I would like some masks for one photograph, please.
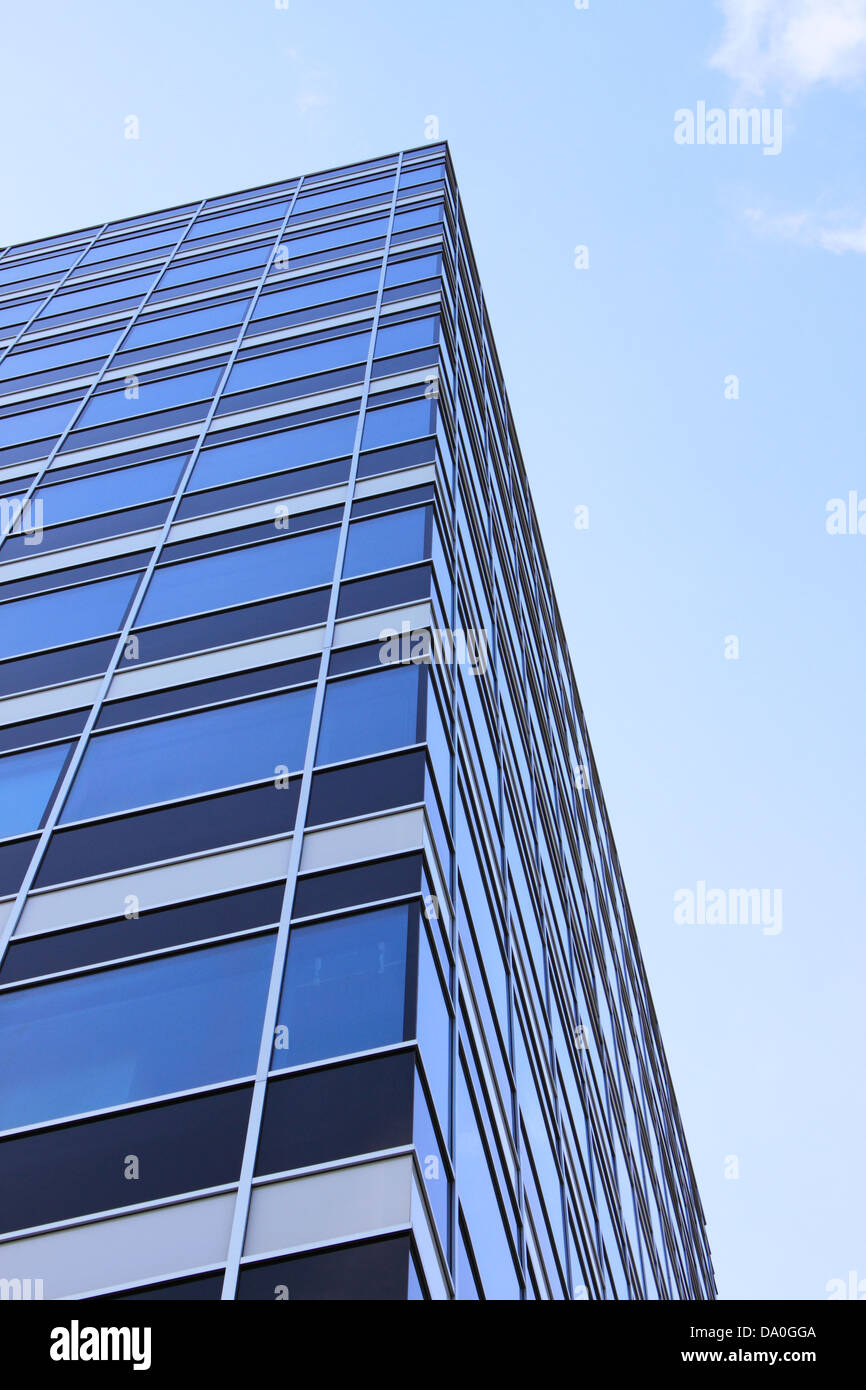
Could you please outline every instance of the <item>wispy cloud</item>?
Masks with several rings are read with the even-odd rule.
[[[305,63],[303,55],[299,49],[292,47],[283,50],[296,72],[296,88],[293,99],[295,107],[300,114],[304,115],[313,110],[329,106],[332,102],[332,85],[331,74],[323,69],[311,68]]]
[[[320,84],[320,73],[309,73],[304,75],[301,86],[295,97],[295,104],[300,114],[305,114],[309,111],[328,106],[332,100]]]
[[[718,0],[725,17],[725,30],[721,44],[710,63],[727,74],[744,93],[760,94],[770,88],[790,98],[812,86],[822,83],[845,85],[856,82],[866,74],[866,0]]]
[[[761,209],[746,209],[745,216],[760,234],[780,240],[793,241],[801,245],[819,247],[839,255],[849,252],[866,254],[866,217],[859,224],[845,221],[840,214],[821,219],[811,212],[777,215],[768,214]]]

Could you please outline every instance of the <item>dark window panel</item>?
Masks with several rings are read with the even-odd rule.
[[[24,840],[18,840],[0,845],[0,895],[9,895],[17,893],[22,883],[37,843],[38,836]]]
[[[95,924],[12,941],[0,970],[0,984],[8,984],[46,974],[72,970],[101,962],[276,924],[279,920],[285,887],[281,881],[275,883],[143,912],[137,919],[121,917]],[[30,841],[28,847],[31,852],[36,841]]]
[[[351,514],[353,519],[368,516],[402,507],[434,500],[436,487],[430,483],[419,486],[382,494],[358,500],[353,503]]]
[[[252,1088],[242,1087],[80,1123],[53,1127],[28,1135],[0,1140],[0,1229],[8,1232],[232,1182],[239,1176]],[[135,1155],[139,1160],[138,1179],[124,1177],[127,1155]]]
[[[417,466],[422,464],[435,462],[435,440],[431,438],[409,442],[392,447],[365,452],[360,455],[358,469],[358,478],[365,478]]]
[[[298,880],[293,905],[293,917],[299,918],[417,893],[421,885],[422,855],[410,854],[302,877]]]
[[[389,758],[316,773],[313,778],[307,820],[309,827],[423,801],[425,760],[423,748]]]
[[[424,367],[430,367],[433,376],[432,369],[436,367],[439,360],[439,351],[437,347],[427,347],[423,349],[376,359],[371,375],[374,380],[388,376],[418,370]]]
[[[298,800],[299,780],[295,779],[289,786],[279,788],[270,783],[103,821],[54,831],[37,877],[36,887],[112,872],[132,866],[184,856],[238,842],[287,833],[293,829]]]
[[[287,1289],[290,1301],[403,1301],[407,1300],[410,1248],[408,1235],[398,1235],[360,1244],[242,1267],[238,1288],[238,1300],[275,1301]]]
[[[8,726],[0,730],[0,753],[78,734],[84,727],[88,710],[82,709]]]
[[[5,695],[48,686],[103,673],[116,644],[114,637],[0,663],[0,694]]]
[[[369,578],[345,582],[341,586],[338,608],[338,619],[369,611],[386,608],[430,597],[431,568],[428,564]]]
[[[224,1273],[220,1272],[150,1286],[125,1292],[104,1295],[97,1299],[85,1299],[81,1302],[110,1301],[220,1301],[224,1279]]]
[[[268,1083],[255,1175],[281,1172],[412,1143],[414,1053],[409,1051],[294,1075]]]
[[[333,676],[342,675],[357,671],[377,669],[383,665],[399,664],[399,656],[392,661],[389,654],[386,660],[382,661],[382,654],[385,649],[383,642],[378,641],[353,647],[334,650],[331,655],[328,675]]]

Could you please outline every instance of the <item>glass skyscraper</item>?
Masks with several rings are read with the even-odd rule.
[[[715,1289],[702,1212],[447,149],[434,145],[6,249],[0,257],[0,1165],[0,1295],[56,1299],[714,1299]]]

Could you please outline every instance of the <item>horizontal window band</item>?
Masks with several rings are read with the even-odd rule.
[[[198,1190],[219,1187],[238,1180],[252,1092],[252,1086],[234,1086],[192,1097],[148,1106],[0,1140],[0,1231],[9,1232],[109,1211]],[[135,1180],[129,1180],[130,1165],[126,1155],[136,1156]]]
[[[293,830],[301,780],[296,775],[287,786],[277,787],[273,782],[125,815],[112,820],[54,829],[33,888],[40,889],[131,868],[237,844],[240,828],[246,840],[253,841],[286,834]]]
[[[117,635],[29,656],[24,656],[0,663],[0,696],[34,690],[104,673],[117,643]]]
[[[89,517],[55,526],[47,526],[43,529],[37,546],[32,545],[32,538],[25,535],[12,535],[6,538],[2,548],[3,560],[11,560],[28,557],[38,550],[41,555],[53,550],[60,550],[122,535],[129,535],[159,527],[168,515],[171,504],[171,498],[135,507]],[[0,587],[0,599],[6,596]]]
[[[173,686],[119,699],[111,699],[103,704],[96,722],[95,731],[190,710],[203,709],[226,700],[240,699],[252,695],[316,682],[320,658],[316,655],[278,662],[266,667],[253,666],[232,673],[182,685]]]
[[[224,610],[216,614],[185,619],[165,626],[143,629],[134,634],[138,643],[137,655],[122,658],[118,666],[118,673],[135,668],[142,664],[193,653],[214,647],[220,647],[250,639],[313,626],[324,622],[327,612],[330,588],[322,588],[308,593],[258,602],[241,608]]]
[[[300,784],[300,778],[294,773],[283,786],[273,782],[219,792],[113,817],[54,829],[33,887],[37,890],[101,876],[243,843],[237,838],[241,826],[245,843],[280,836],[293,831]],[[308,827],[333,826],[421,802],[424,791],[425,755],[423,747],[387,757],[323,770],[314,774],[307,820]]]
[[[26,938],[13,938],[0,971],[0,984],[5,985],[36,977],[50,967],[52,973],[83,968],[106,960],[121,959],[125,953],[137,955],[271,925],[279,920],[286,884],[281,880],[274,883],[255,886],[211,897],[203,897],[169,906],[145,910],[131,918],[121,915],[102,922]]]

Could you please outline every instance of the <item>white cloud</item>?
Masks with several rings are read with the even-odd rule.
[[[311,84],[318,80],[316,74],[308,74],[305,83],[295,97],[295,104],[300,114],[305,114],[311,110],[325,107],[330,105],[330,97],[322,90]]]
[[[302,51],[294,47],[288,47],[283,51],[296,71],[296,88],[293,99],[296,109],[302,116],[313,110],[324,108],[332,104],[331,87],[333,86],[330,73],[322,69],[313,68],[306,64]]]
[[[866,217],[859,223],[846,223],[840,213],[821,220],[809,212],[779,215],[769,215],[760,209],[747,209],[745,215],[760,234],[779,239],[792,241],[805,246],[817,246],[839,255],[849,252],[866,254]]]
[[[866,74],[866,0],[718,0],[725,17],[725,30],[720,47],[709,61],[733,79],[742,91],[759,94],[768,89],[780,91],[788,97],[819,83],[844,84],[855,82]]]

